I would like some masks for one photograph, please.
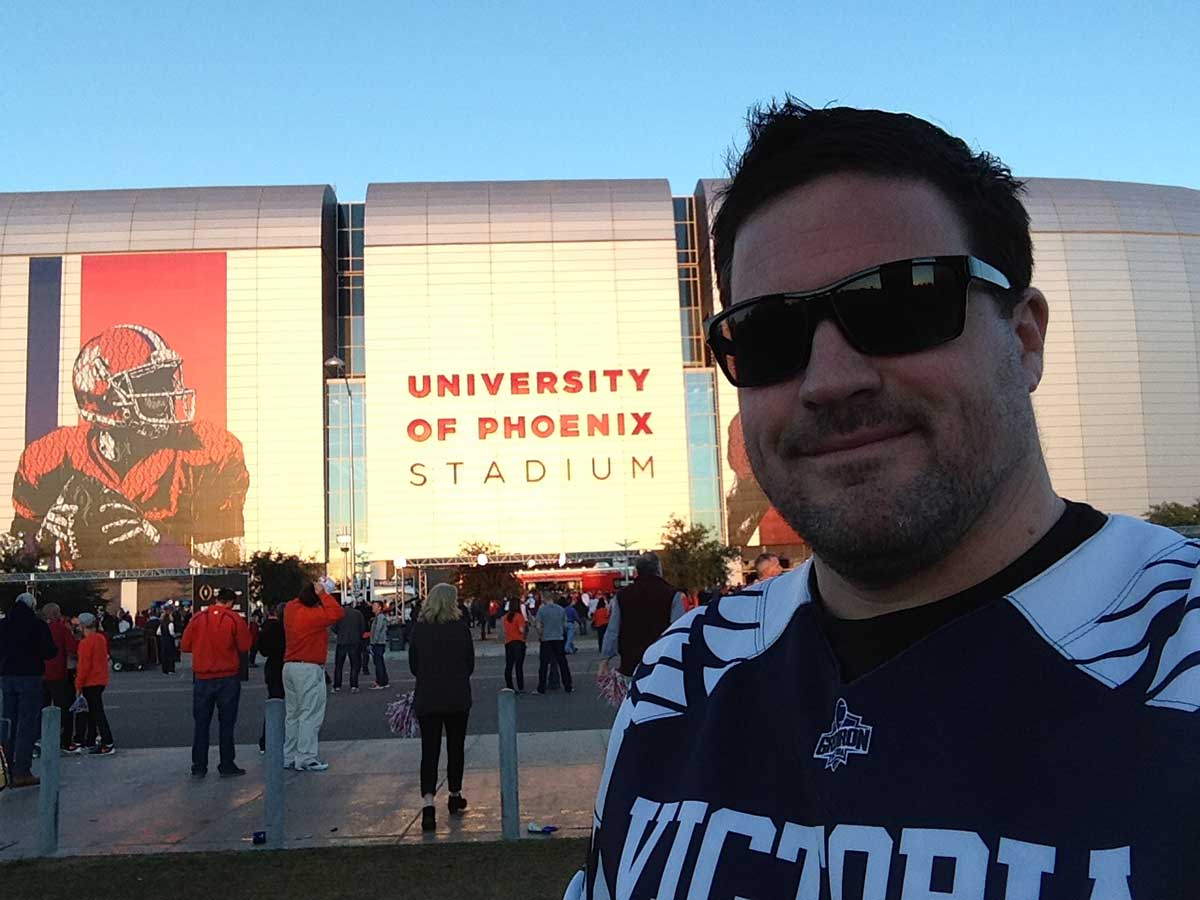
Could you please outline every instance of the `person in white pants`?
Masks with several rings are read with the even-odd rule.
[[[284,767],[304,771],[325,771],[329,766],[318,757],[318,738],[326,707],[325,665],[328,652],[328,628],[344,616],[343,608],[331,595],[334,583],[326,577],[318,583],[305,585],[297,598],[286,604],[283,617],[286,643],[283,677],[286,707],[284,755]]]

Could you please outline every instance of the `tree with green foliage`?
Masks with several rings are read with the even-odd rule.
[[[27,550],[23,542],[19,539],[7,534],[0,534],[0,573],[28,573],[36,571],[38,560],[36,554]]]
[[[500,601],[505,597],[518,597],[522,588],[513,574],[520,566],[514,563],[501,564],[489,561],[486,566],[479,566],[476,561],[481,553],[486,554],[490,560],[498,558],[501,554],[500,548],[484,542],[466,542],[460,548],[460,554],[466,558],[466,562],[455,569],[461,599],[468,600],[479,598],[487,602],[493,600]]]
[[[36,582],[35,593],[39,609],[47,603],[56,603],[60,608],[63,615],[69,618],[84,612],[93,612],[109,603],[107,590],[93,581],[57,581],[53,582]]]
[[[1153,504],[1143,517],[1149,522],[1170,527],[1196,525],[1200,525],[1200,497],[1192,505],[1175,502],[1165,502]]]
[[[249,598],[252,603],[263,603],[269,607],[295,598],[305,583],[317,580],[323,573],[323,564],[313,560],[305,560],[295,555],[269,551],[260,551],[253,554],[244,566],[249,576],[248,582]]]
[[[107,591],[95,582],[82,580],[65,580],[61,581],[34,581],[31,585],[39,607],[52,602],[59,605],[64,616],[72,617],[84,612],[93,612],[107,603]],[[7,574],[36,573],[38,561],[36,554],[28,553],[20,541],[0,534],[0,571]],[[28,583],[5,583],[0,590],[0,596],[13,597],[25,591]]]
[[[699,524],[689,526],[684,520],[678,517],[668,519],[662,538],[663,548],[660,554],[663,568],[663,576],[669,583],[690,593],[708,587],[724,584],[728,577],[728,562],[740,557],[740,551],[736,548],[722,545],[708,528]]]

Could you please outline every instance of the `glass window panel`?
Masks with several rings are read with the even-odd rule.
[[[340,258],[349,256],[350,242],[348,232],[339,229],[337,236],[337,254]]]
[[[340,492],[331,492],[329,503],[329,516],[331,524],[331,530],[334,534],[335,538],[340,528],[335,527],[333,523],[346,522],[349,518],[349,513],[348,494]]]
[[[337,204],[337,226],[339,229],[343,229],[347,227],[349,218],[348,210],[349,204]]]
[[[364,254],[364,232],[361,230],[356,230],[350,233],[351,240],[350,243],[350,256],[357,257],[362,257]]]
[[[365,328],[364,319],[360,316],[351,319],[351,325],[350,344],[358,346],[364,346]]]
[[[365,204],[351,204],[351,224],[353,228],[360,229],[364,228]]]
[[[688,218],[688,198],[684,197],[673,197],[674,219],[681,220]]]
[[[330,387],[329,417],[331,429],[336,429],[345,423],[347,408],[344,396],[339,396],[336,390],[340,385],[332,384],[328,386]]]
[[[364,316],[364,292],[362,287],[356,287],[351,289],[350,304],[350,314],[357,316]]]

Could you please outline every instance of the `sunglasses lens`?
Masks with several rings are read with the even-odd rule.
[[[812,340],[811,314],[804,303],[789,301],[782,297],[771,297],[735,310],[716,325],[711,344],[732,383],[740,387],[760,386],[781,381],[802,370],[808,361]]]
[[[951,265],[929,261],[892,264],[845,286],[835,294],[834,304],[839,321],[848,340],[860,351],[872,355],[892,355],[916,352],[942,344],[959,336],[965,323],[966,282],[961,272]]]
[[[963,333],[968,277],[954,261],[925,259],[890,263],[846,283],[826,295],[825,303],[802,297],[768,296],[735,308],[715,325],[709,343],[733,384],[740,387],[764,386],[782,381],[798,373],[808,364],[813,336],[821,312],[831,302],[845,339],[861,353],[872,355],[897,355],[922,351],[953,340]]]

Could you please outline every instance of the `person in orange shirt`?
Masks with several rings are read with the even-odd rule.
[[[508,609],[502,621],[505,639],[505,668],[504,675],[507,688],[512,690],[514,669],[516,676],[516,693],[524,693],[524,679],[523,668],[526,655],[526,643],[527,621],[521,610],[521,602],[519,598],[508,600]]]
[[[241,693],[241,657],[250,651],[251,637],[246,620],[231,607],[237,599],[237,593],[228,588],[220,588],[215,603],[192,617],[182,636],[181,651],[193,655],[193,708],[194,726],[191,775],[196,778],[204,778],[207,774],[211,722],[215,707],[218,715],[219,729],[219,773],[223,778],[245,775],[245,770],[236,765],[234,735]]]
[[[602,651],[604,638],[610,618],[611,612],[604,597],[600,597],[597,603],[596,609],[592,616],[592,623],[596,633],[598,644],[598,648]]]
[[[83,748],[89,748],[92,755],[111,755],[115,753],[114,740],[104,709],[102,695],[109,682],[109,660],[108,641],[105,635],[98,630],[96,616],[90,613],[84,613],[77,617],[84,636],[77,649],[76,691],[83,696],[87,704],[88,725]],[[93,746],[97,735],[100,739],[100,745]]]
[[[330,594],[336,585],[326,576],[318,583],[305,585],[297,598],[286,604],[283,615],[286,644],[283,672],[286,709],[284,759],[284,767],[313,772],[327,770],[329,765],[318,758],[318,738],[326,707],[325,669],[328,653],[328,628],[344,617],[344,610]]]

